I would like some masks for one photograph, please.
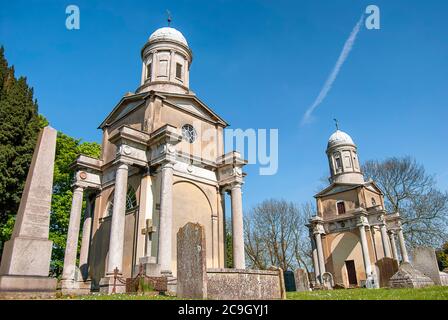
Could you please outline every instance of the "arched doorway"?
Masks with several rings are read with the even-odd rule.
[[[189,222],[198,223],[204,226],[205,230],[207,261],[207,267],[211,267],[213,260],[212,229],[212,209],[209,200],[201,188],[192,182],[186,181],[179,181],[173,185],[173,225],[172,242],[173,246],[172,257],[172,268],[173,274],[177,274],[177,233],[179,229]]]

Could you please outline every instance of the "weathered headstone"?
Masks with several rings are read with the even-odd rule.
[[[376,262],[375,264],[377,268],[377,273],[379,276],[379,286],[382,287],[386,287],[389,285],[389,281],[392,276],[397,272],[399,267],[398,262],[398,261],[392,258],[384,257]]]
[[[203,299],[207,298],[207,281],[206,258],[205,231],[202,225],[189,222],[184,227],[180,228],[177,234],[177,296],[182,298],[199,299]]]
[[[393,275],[389,281],[389,287],[394,288],[420,288],[434,285],[434,282],[427,276],[420,271],[416,269],[409,263],[404,262],[399,266],[399,270]]]
[[[288,270],[283,272],[284,280],[285,284],[285,288],[286,292],[292,292],[296,291],[296,287],[294,273],[293,271]]]
[[[52,247],[52,241],[48,240],[54,164],[57,131],[50,127],[45,127],[39,134],[37,142],[23,192],[11,239],[5,243],[0,268],[0,291],[53,291],[56,287],[56,279],[48,277],[49,271]]]
[[[295,272],[295,277],[296,291],[300,292],[303,291],[309,291],[310,289],[310,285],[307,271],[303,269],[296,269]]]
[[[431,278],[435,285],[441,285],[440,275],[436,256],[434,248],[428,247],[415,247],[412,253],[412,264],[414,268],[420,271],[430,278]]]
[[[322,280],[324,289],[328,290],[332,290],[334,285],[333,275],[329,272],[324,272],[322,275]]]

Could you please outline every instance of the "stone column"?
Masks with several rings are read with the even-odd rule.
[[[401,227],[398,231],[398,235],[400,247],[401,254],[402,258],[402,262],[404,262],[409,263],[409,259],[407,251],[403,234],[402,228]]]
[[[320,283],[320,270],[319,265],[318,254],[315,241],[312,233],[310,233],[310,238],[312,249],[312,253],[313,263],[315,275],[315,281],[318,283]]]
[[[232,228],[233,250],[233,260],[235,269],[245,269],[245,256],[244,245],[243,222],[242,199],[241,187],[241,183],[234,183],[231,188],[231,198],[232,220]]]
[[[366,234],[365,227],[366,226],[362,225],[360,226],[359,227],[360,237],[362,249],[364,263],[366,275],[367,279],[368,278],[372,275],[372,271],[370,257],[368,247]]]
[[[391,230],[390,232],[389,230],[389,236],[392,249],[393,260],[394,259],[398,261],[399,261],[398,252],[396,244],[395,236],[395,232]]]
[[[220,203],[222,215],[222,242],[224,243],[223,258],[223,265],[222,267],[226,268],[227,266],[227,246],[225,245],[226,241],[226,236],[227,228],[226,224],[227,220],[226,215],[226,208],[225,204],[226,198],[226,192],[228,192],[224,189],[220,189]]]
[[[387,234],[387,229],[385,224],[384,224],[380,226],[382,242],[384,251],[384,255],[389,258],[392,257]]]
[[[92,216],[92,203],[90,199],[91,198],[87,198],[86,205],[86,210],[85,217],[82,230],[82,238],[80,254],[79,263],[81,274],[84,281],[88,278],[88,262],[90,243],[91,238]]]
[[[161,175],[160,208],[159,233],[158,254],[158,261],[161,273],[171,274],[172,272],[171,268],[172,260],[172,222],[173,218],[172,205],[172,196],[173,174],[173,162],[165,162],[161,168]]]
[[[62,276],[62,280],[75,281],[76,263],[77,252],[79,233],[80,223],[83,200],[83,187],[75,186],[73,193],[69,224],[68,229],[67,239],[65,251],[63,272]]]
[[[120,275],[122,272],[122,266],[124,241],[125,219],[128,172],[129,166],[124,163],[118,163],[118,167],[116,171],[115,183],[113,213],[112,213],[109,248],[109,255],[107,267],[107,275],[114,275],[114,269],[118,268]]]
[[[316,234],[315,232],[315,239],[317,252],[317,256],[319,268],[319,274],[320,278],[319,279],[321,284],[322,282],[322,274],[326,272],[325,267],[325,263],[323,251],[321,235],[318,231]]]
[[[219,231],[218,220],[218,216],[213,214],[211,218],[212,222],[212,248],[213,248],[212,252],[213,262],[213,266],[214,268],[218,268],[219,264],[219,234],[218,229]]]

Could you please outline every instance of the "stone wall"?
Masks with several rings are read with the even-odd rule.
[[[282,272],[281,270],[257,270],[235,269],[228,269],[221,268],[217,269],[207,269],[207,296],[209,299],[230,300],[260,300],[285,299],[285,291]]]

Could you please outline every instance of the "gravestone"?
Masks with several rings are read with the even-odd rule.
[[[286,292],[295,292],[296,290],[296,286],[295,282],[294,275],[293,271],[288,270],[283,272],[285,287]]]
[[[420,271],[430,278],[431,278],[435,285],[441,285],[440,275],[437,261],[435,251],[432,247],[416,247],[412,252],[412,264],[414,268]]]
[[[49,232],[50,214],[56,141],[57,131],[50,127],[45,127],[39,134],[19,206],[11,239],[5,243],[0,268],[0,291],[31,291],[46,292],[55,290],[57,280],[49,277],[49,271],[52,247],[52,241],[48,240]]]
[[[323,288],[327,290],[332,290],[334,285],[333,275],[329,272],[324,272],[322,275]]]
[[[377,273],[379,276],[379,286],[382,287],[386,287],[389,285],[389,281],[392,276],[397,272],[399,267],[398,262],[398,261],[392,258],[386,257],[384,257],[376,262],[375,264],[377,268]]]
[[[404,262],[399,266],[399,270],[393,275],[389,281],[389,287],[394,288],[420,288],[434,285],[432,279],[427,276],[420,271],[416,269],[409,263]]]
[[[181,298],[198,299],[207,299],[207,281],[206,258],[205,231],[202,225],[189,222],[184,227],[180,228],[177,234],[177,296]]]
[[[310,285],[307,271],[303,269],[296,269],[295,272],[295,277],[296,291],[300,292],[303,291],[309,291],[310,289]]]

